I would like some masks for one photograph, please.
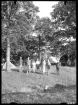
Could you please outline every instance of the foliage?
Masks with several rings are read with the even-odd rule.
[[[66,6],[63,1],[59,1],[58,4],[55,5],[54,8],[53,12],[51,12],[52,20],[53,18],[52,24],[55,30],[54,35],[56,40],[57,37],[58,38],[62,38],[62,39],[67,37],[68,38],[72,37],[76,38],[76,1],[67,1]],[[61,52],[61,53],[65,54],[64,53],[72,54],[74,50],[74,54],[76,55],[76,49],[75,45],[76,47],[76,42],[75,41],[73,42],[68,41],[70,42],[68,42],[69,44],[65,46],[63,46],[63,43],[66,43],[63,41],[59,41],[62,43],[58,45],[59,44],[55,44],[56,49],[59,48]]]
[[[35,30],[37,33],[37,38],[39,38],[40,43],[39,44],[41,53],[42,52],[46,50],[48,50],[48,46],[49,47],[52,35],[53,28],[51,28],[51,20],[48,18],[42,18],[38,20],[35,26]]]
[[[71,36],[76,37],[76,1],[67,1],[66,6],[63,1],[61,1],[55,6],[53,7],[55,8],[53,12],[51,12],[52,19],[56,20],[54,22],[54,26],[57,30],[58,27],[64,28],[65,29],[64,33],[66,33],[62,36],[66,35],[64,36],[70,37]]]
[[[36,12],[38,12],[38,7],[34,6],[34,4],[32,2],[28,1],[27,2],[21,1],[23,2],[17,1],[15,5],[14,2],[9,1],[7,2],[2,2],[2,12],[1,10],[2,14],[2,49],[6,49],[5,45],[4,47],[4,42],[6,46],[6,42],[7,34],[9,34],[10,39],[11,51],[11,52],[15,52],[13,53],[18,52],[16,53],[21,52],[27,52],[27,50],[26,46],[24,42],[24,40],[28,40],[27,41],[29,40],[27,39],[31,37],[28,37],[32,31],[32,25],[34,24],[36,16]],[[10,14],[8,15],[7,11],[8,9],[8,5],[10,9]],[[24,10],[25,11],[21,11],[22,7]],[[8,33],[8,29],[11,32],[9,33]]]

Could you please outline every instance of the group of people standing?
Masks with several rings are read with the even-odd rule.
[[[42,70],[43,74],[48,73],[49,74],[50,69],[52,65],[55,65],[56,67],[57,74],[59,74],[59,63],[54,63],[54,64],[50,62],[51,61],[47,58],[42,57],[39,61],[38,57],[35,61],[35,59],[30,59],[28,56],[28,71],[26,72],[30,72],[32,70],[34,72],[37,70]]]

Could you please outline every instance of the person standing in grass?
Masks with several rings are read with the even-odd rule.
[[[31,61],[28,56],[28,69],[27,73],[30,73],[31,67]]]
[[[39,59],[37,59],[36,64],[37,69],[39,69],[40,62]]]
[[[60,62],[56,63],[56,69],[58,76],[59,74],[59,63]]]
[[[56,70],[58,75],[59,75],[59,71],[60,61],[60,53],[56,58],[57,61],[56,66]]]
[[[47,66],[46,64],[47,67],[47,71],[49,75],[50,71],[51,64],[49,60],[49,57],[47,60]]]
[[[34,59],[32,62],[33,73],[34,72],[36,71],[36,63]]]
[[[43,63],[43,74],[47,73],[46,72],[46,60],[44,58]]]
[[[23,62],[22,57],[20,57],[20,72],[24,71],[23,70],[23,66],[22,64]]]

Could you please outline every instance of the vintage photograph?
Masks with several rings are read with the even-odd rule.
[[[2,1],[1,4],[1,47],[2,51],[1,60],[1,103],[8,103],[29,104],[59,104],[63,103],[70,104],[75,104],[77,100],[76,99],[76,46],[76,1],[24,1]]]

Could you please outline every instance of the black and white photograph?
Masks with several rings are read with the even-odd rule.
[[[1,1],[1,54],[2,52],[1,59],[1,103],[4,104],[4,103],[8,104],[12,103],[21,104],[59,104],[63,103],[70,104],[76,104],[76,72],[76,1],[24,1]]]

